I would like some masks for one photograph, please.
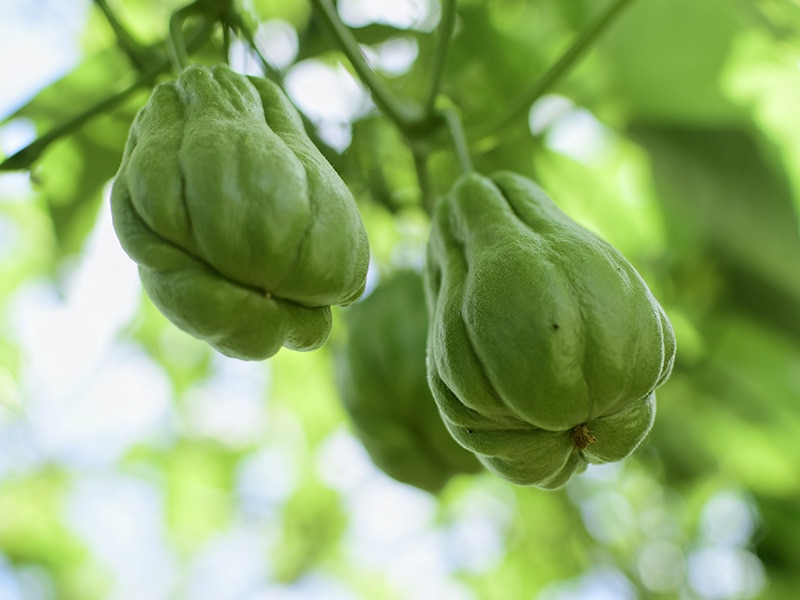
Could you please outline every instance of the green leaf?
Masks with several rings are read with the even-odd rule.
[[[611,83],[605,94],[615,99],[635,118],[666,122],[725,124],[741,122],[745,113],[729,101],[721,86],[724,70],[739,33],[744,30],[738,10],[740,3],[723,0],[643,0],[633,4],[609,33],[600,40],[597,49]]]
[[[54,144],[39,161],[34,170],[33,177],[38,194],[51,217],[59,253],[56,258],[56,264],[65,257],[80,252],[86,237],[93,227],[103,196],[103,188],[113,176],[119,165],[133,112],[131,107],[118,114],[104,115],[85,125],[81,131]]]
[[[308,482],[302,487],[287,501],[282,513],[282,530],[279,538],[272,550],[275,577],[279,582],[295,582],[309,571],[332,557],[338,547],[340,538],[346,527],[347,522],[338,495],[332,490],[317,482]]]
[[[53,468],[46,468],[19,478],[5,479],[0,493],[0,553],[16,565],[37,565],[44,568],[53,579],[61,598],[76,600],[83,594],[101,595],[106,591],[103,579],[96,577],[91,580],[84,577],[82,590],[75,585],[81,579],[80,571],[86,569],[87,549],[64,524],[63,519],[69,480],[66,474]]]
[[[121,88],[130,70],[130,66],[125,56],[113,48],[108,48],[88,57],[77,67],[69,73],[43,89],[24,105],[3,119],[3,123],[20,118],[30,119],[36,124],[37,130],[40,134],[78,114],[83,109],[87,108],[109,96],[112,91]]]
[[[544,8],[512,2],[514,11],[506,11],[502,5],[479,3],[463,6],[459,13],[459,25],[451,45],[444,79],[443,92],[452,98],[462,110],[465,122],[469,125],[476,125],[497,116],[509,100],[531,84],[555,58],[553,49],[568,40],[569,31],[565,29],[561,21]]]
[[[180,550],[192,552],[229,524],[233,514],[233,501],[232,492],[235,461],[235,456],[214,443],[187,440],[183,440],[164,454],[153,457],[164,473],[167,496],[165,515],[173,541]]]
[[[684,257],[709,256],[718,264],[727,283],[729,300],[800,336],[800,277],[800,225],[787,175],[763,138],[745,129],[687,128],[646,125],[636,125],[632,130],[634,137],[649,151],[652,158],[654,181],[661,200],[674,252]]]

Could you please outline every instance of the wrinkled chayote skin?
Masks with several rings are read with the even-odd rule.
[[[428,373],[432,389],[450,433],[465,447],[476,453],[489,470],[514,483],[552,489],[565,485],[573,473],[583,471],[588,463],[619,461],[632,453],[651,429],[655,413],[655,389],[670,376],[676,349],[672,327],[664,312],[634,267],[611,245],[569,219],[533,181],[516,174],[500,171],[489,178],[475,173],[464,176],[437,205],[426,259],[425,282],[431,321],[428,351]]]
[[[427,383],[425,358],[428,326],[428,316],[421,274],[403,269],[381,283],[370,295],[346,309],[348,340],[336,359],[337,383],[343,403],[351,419],[355,432],[376,465],[392,478],[433,493],[437,492],[454,474],[472,473],[482,469],[476,457],[456,443],[446,429]]]
[[[332,323],[330,306],[353,303],[364,291],[369,254],[367,237],[355,201],[345,184],[305,134],[300,116],[278,87],[266,79],[239,75],[224,65],[208,68],[193,64],[173,82],[159,84],[134,121],[112,191],[112,212],[115,231],[125,251],[138,263],[141,280],[152,301],[177,327],[207,342],[223,354],[245,360],[260,360],[274,355],[282,346],[296,350],[313,350],[326,342]]]

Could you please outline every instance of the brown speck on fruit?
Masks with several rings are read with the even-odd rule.
[[[561,327],[558,324],[554,323],[553,322],[552,327],[555,330],[557,330]]]
[[[466,429],[466,430],[468,434],[472,434],[473,432],[473,430],[471,429]]]
[[[586,424],[580,424],[572,429],[570,433],[570,439],[578,450],[582,450],[598,440],[597,439],[588,428]]]

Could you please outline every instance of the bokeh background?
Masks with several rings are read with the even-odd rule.
[[[800,6],[796,0],[635,0],[571,73],[531,104],[523,93],[610,4],[596,0],[462,0],[442,90],[461,109],[476,169],[512,169],[535,178],[570,216],[614,243],[641,271],[672,319],[680,346],[673,376],[659,392],[656,426],[639,451],[623,463],[591,468],[557,493],[514,487],[487,473],[454,478],[438,496],[395,482],[373,466],[347,420],[334,382],[332,352],[347,339],[339,312],[329,345],[308,355],[283,351],[265,363],[246,363],[224,358],[167,323],[140,290],[135,265],[121,251],[111,227],[107,195],[133,115],[149,96],[147,85],[29,156],[22,168],[0,172],[0,599],[11,600],[67,599],[314,600],[571,600],[795,598],[800,585]],[[410,151],[392,125],[381,116],[305,0],[243,0],[236,4],[329,158],[355,192],[372,242],[370,289],[395,268],[420,266],[428,225]],[[169,14],[181,4],[148,0],[0,0],[0,150],[6,158],[137,79],[136,53],[123,51],[101,8],[109,6],[138,44],[140,65],[162,50]],[[441,6],[434,0],[339,0],[339,10],[378,72],[404,97],[417,97],[426,84]],[[458,173],[447,140],[432,140],[431,189],[442,193]],[[227,57],[239,72],[261,73],[261,65],[247,44],[233,42]],[[220,59],[218,39],[194,57],[209,64]]]

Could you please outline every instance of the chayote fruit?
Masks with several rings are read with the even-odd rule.
[[[676,349],[671,323],[643,280],[630,263],[608,243],[570,220],[534,182],[517,174],[501,171],[490,178],[476,174],[465,175],[436,206],[424,273],[431,321],[428,350],[428,373],[432,389],[449,431],[463,446],[476,453],[489,470],[514,483],[552,489],[564,486],[573,473],[584,470],[587,464],[621,460],[633,452],[650,430],[655,416],[655,389],[670,376]]]
[[[394,479],[435,493],[455,474],[476,472],[482,468],[476,457],[455,442],[445,428],[427,382],[425,358],[428,327],[428,316],[421,274],[402,269],[383,282],[367,297],[345,310],[349,341],[336,356],[337,383],[343,403],[350,417],[356,434],[377,466]]]
[[[299,114],[276,85],[262,78],[239,75],[223,64],[209,69],[195,64],[187,68],[175,82],[159,84],[133,123],[111,196],[114,227],[124,249],[137,264],[143,285],[153,302],[175,325],[227,355],[246,360],[268,359],[283,346],[296,350],[313,350],[326,342],[332,323],[330,306],[353,303],[364,291],[369,254],[367,237],[354,198],[336,172],[307,137]]]

